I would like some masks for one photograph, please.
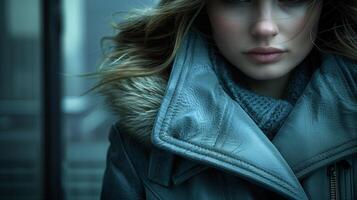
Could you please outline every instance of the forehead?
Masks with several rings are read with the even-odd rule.
[[[288,17],[290,18],[295,16],[300,17],[304,15],[309,15],[315,13],[319,13],[320,9],[322,6],[322,1],[318,0],[287,0],[283,1],[275,0],[247,0],[243,1],[237,0],[206,0],[207,4],[206,8],[209,12],[213,13],[230,14],[230,16],[243,16],[260,17],[257,15],[267,15],[269,14],[273,16],[284,17]]]
[[[276,5],[283,7],[300,7],[311,6],[317,4],[319,4],[323,2],[323,0],[283,0],[285,1],[279,0],[204,0],[205,3],[210,5],[213,4],[226,4],[231,6],[229,7],[246,7],[248,8],[253,6],[255,7],[259,6]]]

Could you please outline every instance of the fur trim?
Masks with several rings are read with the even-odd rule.
[[[160,107],[163,96],[164,96],[167,83],[167,76],[162,74],[153,75],[142,77],[133,77],[128,79],[124,79],[110,84],[104,89],[102,91],[103,96],[104,94],[106,104],[115,115],[118,116],[118,121],[119,129],[141,143],[151,144],[151,134],[156,116]]]

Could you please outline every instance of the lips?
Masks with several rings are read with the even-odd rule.
[[[276,62],[281,59],[281,57],[285,54],[283,53],[287,52],[281,49],[270,47],[260,47],[252,49],[250,51],[246,52],[247,56],[255,62],[262,63],[269,63]]]
[[[252,53],[257,54],[267,54],[278,53],[282,53],[286,51],[278,48],[270,47],[258,47],[253,49],[252,49],[247,52],[248,54]]]

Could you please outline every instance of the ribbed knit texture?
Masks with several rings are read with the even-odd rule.
[[[211,50],[211,57],[214,63],[214,67],[217,74],[223,87],[226,91],[234,100],[238,102],[241,106],[255,122],[259,128],[263,131],[270,140],[272,140],[288,116],[309,81],[314,69],[310,67],[311,62],[308,59],[308,63],[304,68],[301,64],[293,70],[286,88],[284,90],[282,99],[277,99],[267,96],[260,95],[249,89],[246,81],[247,77],[235,67],[230,64],[220,55]]]

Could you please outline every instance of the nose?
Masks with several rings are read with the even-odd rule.
[[[253,26],[251,33],[253,36],[261,38],[270,38],[276,36],[278,33],[278,28],[276,24],[271,20],[267,20],[269,19],[265,20],[264,20],[256,22]]]
[[[268,10],[264,10],[266,11],[261,12],[260,16],[258,20],[253,22],[251,30],[251,34],[255,37],[266,39],[276,36],[279,32],[278,27],[272,16],[271,11],[265,12]]]

